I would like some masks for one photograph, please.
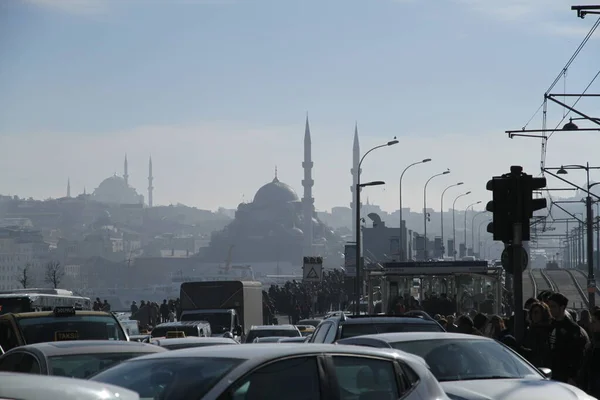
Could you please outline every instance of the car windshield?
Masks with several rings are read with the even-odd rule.
[[[301,336],[300,332],[296,330],[286,329],[265,329],[263,330],[254,330],[250,331],[246,339],[246,343],[252,343],[256,338],[275,337],[299,337]]]
[[[141,353],[133,352],[131,353],[121,353],[111,354],[107,353],[93,354],[85,354],[49,357],[48,362],[51,375],[85,379],[97,373],[113,366],[123,361],[149,353]]]
[[[91,378],[90,380],[116,385],[137,392],[141,400],[188,400],[191,393],[195,399],[201,399],[217,383],[234,368],[245,361],[241,359],[184,357],[170,358],[157,358],[134,360],[122,363]]]
[[[433,323],[371,323],[357,324],[351,323],[353,324],[342,324],[341,339],[364,335],[384,333],[409,332],[440,332],[444,330],[437,324]]]
[[[17,322],[24,336],[26,344],[30,344],[64,340],[127,340],[123,330],[115,318],[110,315],[73,315],[69,316],[56,316],[38,317],[18,318]]]
[[[235,344],[234,342],[228,343],[211,343],[203,342],[205,343],[199,342],[195,342],[190,343],[186,343],[174,344],[162,345],[165,349],[172,350],[182,349],[186,348],[203,347],[219,345],[230,345]]]
[[[232,319],[231,314],[227,313],[190,313],[182,316],[182,321],[206,321],[210,324],[212,332],[216,334],[223,333],[231,330],[231,323]]]
[[[420,356],[427,362],[433,374],[440,382],[447,381],[475,380],[480,379],[518,379],[526,377],[543,379],[542,375],[506,347],[498,342],[489,340],[467,339],[456,340],[452,339],[442,339],[438,340],[428,340],[397,342],[390,344],[393,348]]]

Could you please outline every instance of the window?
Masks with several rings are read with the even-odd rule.
[[[393,361],[382,360],[364,357],[346,356],[334,356],[333,361],[340,391],[340,400],[386,399],[395,400],[399,397],[399,393]]]
[[[341,338],[347,338],[364,335],[383,333],[408,332],[443,332],[442,328],[437,324],[433,323],[366,323],[364,324],[344,324],[342,327],[342,331]]]
[[[320,400],[320,383],[316,357],[301,357],[274,362],[253,372],[238,383],[228,397],[229,400]]]
[[[40,374],[40,367],[39,363],[35,357],[31,354],[23,353],[22,358],[19,363],[16,370],[14,372],[26,373],[33,374]]]
[[[75,315],[58,317],[53,316],[29,318],[21,318],[17,320],[27,344],[47,342],[52,342],[63,337],[67,338],[83,340],[126,340],[124,332],[115,318],[111,316],[87,315]]]
[[[448,381],[483,379],[511,379],[534,378],[542,379],[541,374],[523,361],[510,350],[497,342],[489,340],[473,339],[454,340],[450,339],[437,339],[391,343],[394,348],[420,356],[426,361],[435,377],[441,382]]]
[[[0,345],[5,352],[19,345],[17,337],[15,331],[14,331],[11,323],[7,320],[2,320],[0,323]]]
[[[55,376],[62,376],[82,379],[86,379],[91,376],[99,372],[115,365],[128,359],[141,356],[148,353],[119,353],[115,354],[101,353],[99,354],[85,354],[49,357],[48,362],[51,374]]]
[[[101,382],[116,385],[137,392],[140,398],[147,399],[188,400],[193,393],[193,399],[201,399],[217,383],[234,368],[245,360],[238,359],[199,357],[197,358],[156,358],[127,361],[108,369],[92,377],[91,381]]]
[[[313,342],[318,343],[322,343],[325,341],[325,337],[332,326],[332,323],[323,323],[315,333]]]
[[[19,364],[22,358],[23,354],[22,352],[14,352],[4,356],[0,361],[0,371],[9,372],[16,372]]]

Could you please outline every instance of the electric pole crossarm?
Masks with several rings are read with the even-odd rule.
[[[600,125],[600,121],[596,118],[591,117],[562,102],[551,96],[557,96],[555,95],[545,95],[545,98],[554,102],[585,119],[590,121],[598,125]]]
[[[599,200],[600,200],[600,196],[597,195],[573,183],[553,173],[547,168],[542,168],[542,170],[546,173],[547,173],[553,177],[558,179],[576,188],[577,189],[582,191],[589,195],[594,197]]]

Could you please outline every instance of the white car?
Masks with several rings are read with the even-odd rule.
[[[7,400],[37,400],[41,399],[48,400],[139,400],[139,395],[135,392],[108,384],[89,381],[71,378],[15,373],[8,373],[0,372],[0,399]]]
[[[428,369],[426,363],[418,357],[402,352],[352,346],[279,344],[271,347],[256,343],[239,346],[217,346],[173,351],[132,359],[106,370],[91,378],[91,380],[121,386],[137,392],[142,399],[189,400],[192,393],[193,399],[278,400],[372,399],[391,400],[449,400],[444,391]]]
[[[552,372],[547,369],[537,369],[515,352],[502,344],[490,338],[463,334],[428,332],[415,333],[407,332],[359,336],[340,340],[336,343],[342,344],[394,349],[414,354],[425,360],[449,397],[456,400],[484,400],[488,399],[501,400],[595,400],[577,387],[548,379]]]

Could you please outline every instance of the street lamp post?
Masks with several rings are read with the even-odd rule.
[[[484,220],[479,224],[478,233],[478,254],[481,259],[481,228],[484,223],[489,223],[492,221],[490,220]]]
[[[356,213],[355,217],[356,229],[356,234],[355,243],[356,247],[355,258],[356,256],[355,265],[356,270],[355,295],[355,311],[356,315],[360,315],[360,289],[361,283],[360,279],[361,265],[361,235],[360,212],[361,207],[360,204],[360,192],[362,187],[380,185],[385,183],[381,181],[370,182],[363,184],[360,183],[360,174],[362,162],[368,154],[377,149],[397,144],[398,140],[395,139],[385,144],[373,147],[363,155],[358,164],[357,175],[357,183],[355,187]]]
[[[487,212],[485,210],[475,214],[472,218],[471,231],[471,247],[473,255],[475,252],[474,253],[475,248],[474,235],[475,230],[474,229],[474,222],[477,216],[481,215]]]
[[[465,255],[468,255],[467,238],[467,216],[469,208],[473,207],[473,206],[481,203],[481,201],[477,201],[467,206],[465,210],[464,223],[464,237],[465,251]]]
[[[428,259],[427,236],[427,213],[426,190],[428,185],[431,180],[437,177],[451,173],[448,168],[447,170],[441,173],[431,176],[426,182],[424,186],[424,191],[423,195],[424,203],[423,211],[424,223],[424,260]]]
[[[405,173],[408,169],[416,165],[426,163],[431,161],[431,157],[417,162],[412,163],[405,168],[402,173],[399,180],[399,208],[400,222],[399,227],[400,231],[399,238],[399,245],[400,261],[405,261],[404,246],[405,243],[402,226],[403,219],[402,204],[402,180]]]
[[[595,294],[596,290],[594,264],[593,259],[593,215],[591,194],[589,190],[591,186],[589,177],[591,169],[600,169],[600,167],[590,167],[589,162],[584,165],[564,165],[560,167],[556,173],[558,175],[568,174],[567,169],[584,169],[586,173],[587,190],[584,190],[587,194],[585,201],[586,209],[586,230],[587,240],[586,253],[588,272],[588,305],[591,310],[595,305]],[[574,186],[577,186],[570,182],[553,174],[556,177]],[[548,172],[549,168],[545,168],[544,171]]]
[[[449,186],[444,189],[441,195],[441,205],[440,209],[441,219],[441,233],[442,249],[445,249],[444,238],[444,220],[443,216],[444,204],[444,198],[445,192],[449,189],[453,187],[459,186],[464,184],[463,182],[459,182],[457,183]],[[443,256],[445,255],[444,253]]]
[[[456,259],[456,239],[455,218],[455,205],[457,200],[462,197],[471,194],[471,190],[467,192],[457,196],[454,200],[452,210],[453,230],[453,255],[455,261]]]

